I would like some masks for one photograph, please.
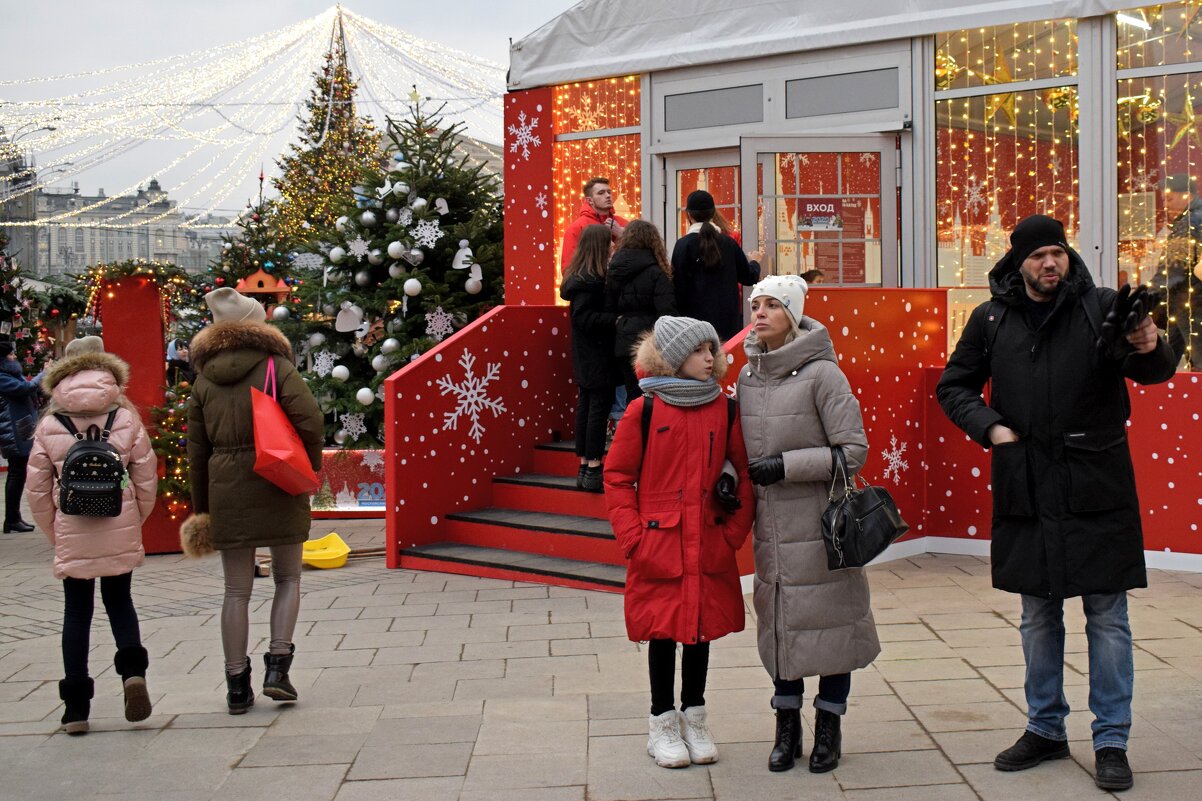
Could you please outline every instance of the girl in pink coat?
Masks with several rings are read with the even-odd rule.
[[[145,680],[149,657],[141,642],[138,620],[131,596],[131,571],[145,560],[140,528],[155,506],[157,482],[157,461],[138,413],[123,393],[128,381],[128,366],[120,359],[101,350],[68,349],[68,356],[54,365],[43,378],[43,387],[51,399],[36,430],[29,462],[26,490],[30,508],[39,529],[45,532],[55,551],[53,572],[64,584],[65,606],[62,640],[65,678],[59,682],[60,696],[66,705],[62,723],[68,734],[86,734],[94,685],[88,669],[89,636],[93,612],[95,579],[100,578],[101,595],[117,646],[114,665],[123,682],[126,720],[139,721],[148,718],[152,709]],[[93,425],[102,430],[112,411],[116,411],[108,440],[120,455],[127,473],[118,517],[67,515],[59,507],[58,477],[75,438],[54,414],[66,415],[80,433]]]

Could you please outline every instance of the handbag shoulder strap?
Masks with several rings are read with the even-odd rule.
[[[278,401],[277,394],[276,373],[274,363],[274,358],[268,355],[265,380],[263,392]]]
[[[838,484],[842,478],[843,495],[849,495],[855,488],[853,480],[849,477],[846,459],[841,447],[836,445],[830,448],[832,455],[832,481],[828,499],[832,501],[837,497]]]

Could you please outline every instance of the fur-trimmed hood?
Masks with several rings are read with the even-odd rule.
[[[57,361],[43,377],[43,390],[51,396],[43,414],[67,413],[74,415],[98,414],[122,406],[137,414],[137,410],[124,395],[129,379],[129,365],[112,353],[86,351]]]
[[[636,347],[635,356],[636,369],[641,377],[660,376],[670,377],[675,376],[676,372],[664,358],[655,337],[655,333],[651,329],[639,341]],[[717,381],[721,381],[727,370],[727,362],[726,355],[722,350],[714,355],[713,378]]]
[[[205,328],[193,338],[191,348],[191,362],[197,373],[220,385],[235,383],[240,380],[267,355],[281,356],[290,362],[294,359],[292,347],[281,331],[267,324],[254,322],[223,322],[213,324]]]

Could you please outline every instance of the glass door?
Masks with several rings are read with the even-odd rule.
[[[745,208],[743,219],[757,221],[753,229],[745,232],[744,247],[764,250],[763,269],[765,273],[804,275],[808,280],[840,286],[898,286],[898,155],[896,134],[838,137],[743,138],[741,149],[741,197],[755,200],[755,209]]]
[[[667,157],[665,163],[668,188],[665,204],[665,237],[668,253],[671,254],[676,240],[684,236],[688,231],[689,223],[685,213],[686,199],[691,192],[699,189],[707,191],[714,197],[716,210],[729,225],[736,239],[742,239],[740,218],[741,196],[739,153],[734,149],[697,154],[674,155]]]

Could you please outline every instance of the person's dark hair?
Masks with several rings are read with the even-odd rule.
[[[1184,193],[1188,192],[1191,195],[1197,195],[1197,190],[1196,179],[1188,174],[1184,173],[1166,175],[1163,184],[1163,188],[1176,193]]]
[[[582,193],[584,197],[589,197],[593,188],[599,184],[611,185],[609,179],[604,177],[591,177],[583,186]]]
[[[641,220],[634,220],[627,225],[619,241],[618,250],[648,250],[652,252],[664,273],[671,279],[672,270],[663,240],[658,229],[652,223]]]
[[[597,224],[587,226],[583,229],[576,249],[571,260],[563,269],[564,280],[574,275],[578,275],[583,279],[604,279],[610,257],[611,235],[609,227]]]
[[[714,270],[721,266],[722,261],[719,236],[720,232],[711,222],[715,214],[715,209],[703,209],[699,210],[688,210],[687,214],[691,221],[702,224],[698,232],[701,252],[701,259],[704,266],[710,270]]]
[[[721,233],[732,237],[735,229],[724,216],[719,209],[715,208],[713,213],[712,222],[717,225]]]
[[[818,269],[812,269],[801,274],[800,277],[808,283],[810,283],[818,279],[824,278],[824,275],[822,271]]]

